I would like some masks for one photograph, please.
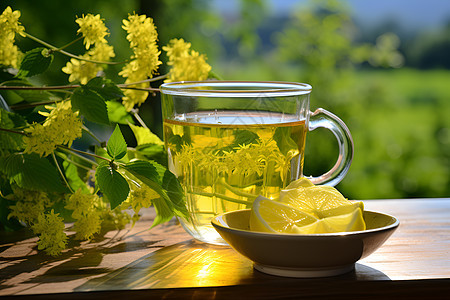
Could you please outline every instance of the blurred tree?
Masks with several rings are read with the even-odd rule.
[[[448,157],[443,156],[441,145],[434,143],[435,132],[446,132],[444,128],[448,128],[448,122],[431,112],[432,108],[428,99],[433,93],[425,89],[420,102],[413,106],[409,103],[408,95],[392,93],[387,84],[370,81],[361,86],[357,72],[364,60],[376,66],[387,67],[402,67],[404,57],[397,51],[400,41],[395,34],[387,33],[380,36],[374,45],[355,43],[356,30],[350,17],[350,11],[340,1],[311,1],[309,6],[304,6],[295,11],[285,29],[275,37],[278,45],[276,55],[281,61],[297,68],[298,74],[295,79],[311,83],[313,87],[312,100],[312,110],[319,106],[334,112],[346,122],[353,134],[355,145],[355,156],[350,172],[339,186],[346,196],[357,199],[372,198],[431,197],[445,194],[449,181]],[[318,134],[314,132],[308,135],[305,165],[305,174],[318,175],[328,170],[337,156],[336,144],[331,134]],[[444,108],[448,111],[449,105],[443,105]]]

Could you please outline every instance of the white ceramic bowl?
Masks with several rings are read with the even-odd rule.
[[[250,209],[230,212],[214,217],[211,222],[214,227],[228,244],[241,254],[254,262],[254,268],[262,272],[274,275],[290,277],[324,277],[342,274],[353,270],[356,262],[372,253],[377,249],[389,238],[399,225],[399,221],[395,217],[377,212],[365,211],[364,216],[367,229],[362,231],[339,233],[302,235],[296,234],[283,234],[254,232],[249,230]]]

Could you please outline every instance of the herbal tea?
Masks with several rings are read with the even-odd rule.
[[[303,153],[306,133],[305,120],[300,121],[294,116],[268,112],[232,112],[199,112],[183,115],[173,120],[164,120],[164,138],[169,160],[169,168],[179,179],[185,192],[187,208],[191,216],[191,220],[182,220],[184,228],[195,237],[206,242],[220,243],[220,238],[210,224],[211,217],[224,212],[251,207],[253,200],[259,195],[271,198],[278,197],[280,190],[301,174],[303,163]]]

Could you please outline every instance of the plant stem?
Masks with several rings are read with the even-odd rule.
[[[58,50],[62,50],[81,40],[83,39],[83,36],[81,36],[79,37],[74,40],[63,46],[58,48]]]
[[[136,119],[140,124],[142,127],[148,129],[147,125],[145,123],[141,118],[138,113],[138,109],[132,109],[131,111]]]
[[[74,85],[54,86],[8,86],[0,85],[0,90],[60,90],[64,89],[65,90],[70,89],[74,89],[79,87],[82,85]]]
[[[128,86],[124,86],[120,88],[125,89],[127,89],[143,91],[149,91],[160,92],[160,89],[156,88],[150,88],[152,87],[144,88],[132,87]]]
[[[229,185],[223,178],[217,182],[222,185],[235,194],[241,196],[246,197],[252,199],[258,198],[257,197],[257,195],[252,194],[241,191],[238,189],[230,185]]]
[[[136,82],[120,84],[117,86],[122,87],[127,87],[133,85],[139,84],[141,83],[152,82],[167,78],[168,76],[168,74],[164,74],[166,75],[162,75],[155,77],[140,81]]]
[[[57,168],[63,180],[69,189],[72,193],[74,192],[70,186],[68,182],[59,165],[55,155],[53,151],[52,153],[52,156],[56,166],[57,166]]]
[[[19,134],[26,136],[28,136],[28,134],[22,131],[17,131],[9,129],[4,128],[0,128],[0,132],[1,131],[12,133]]]
[[[31,104],[14,105],[10,107],[13,110],[19,110],[24,109],[31,108],[44,105],[53,104],[57,103],[58,102],[64,101],[64,99],[60,99],[62,100],[47,101],[30,103]]]
[[[76,166],[77,167],[81,168],[90,172],[91,168],[89,168],[68,158],[68,156],[63,156],[63,154],[59,152],[57,152],[57,155],[68,162]],[[72,153],[70,154],[73,155],[79,156],[78,154]],[[94,162],[89,160],[90,163],[92,163]]]
[[[26,32],[25,33],[26,37],[27,37],[51,49],[52,51],[57,52],[76,59],[88,62],[100,64],[104,64],[115,65],[124,63],[126,62],[116,62],[100,61],[88,59],[82,57],[68,52],[63,50],[44,41]],[[64,46],[65,47],[68,45]]]
[[[111,160],[107,158],[91,153],[86,152],[79,150],[74,149],[63,145],[57,145],[58,148],[64,149],[71,152],[81,154],[90,156],[96,158],[108,161],[109,162],[111,162]],[[78,156],[81,157],[82,157],[86,160],[92,163],[96,163],[82,156]]]
[[[82,128],[85,132],[89,134],[93,139],[97,141],[100,146],[102,143],[102,142],[90,129],[83,125]]]
[[[228,201],[241,204],[250,205],[253,203],[250,201],[240,200],[232,198],[222,194],[216,193],[197,192],[188,192],[195,195],[197,195],[210,197],[214,197],[214,196],[222,199]]]

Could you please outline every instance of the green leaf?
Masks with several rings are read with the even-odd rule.
[[[122,91],[115,83],[110,80],[103,77],[97,77],[93,78],[84,86],[91,90],[96,92],[106,100],[115,100],[124,96],[124,95]]]
[[[8,177],[20,187],[23,188],[35,190],[42,190],[48,192],[64,192],[68,190],[63,184],[60,176],[57,170],[46,158],[42,158],[35,154],[29,154],[15,153],[6,158],[4,170]]]
[[[161,196],[161,200],[153,200],[153,203],[157,212],[158,216],[152,225],[152,227],[169,220],[175,215],[186,218],[189,216],[185,205],[184,194],[182,188],[174,174],[155,162],[139,160],[135,160],[125,165],[125,169],[133,175],[151,188]]]
[[[182,187],[176,176],[167,169],[166,169],[161,166],[160,167],[165,170],[163,171],[162,186],[166,191],[167,194],[172,202],[175,213],[178,216],[186,218],[188,217],[188,212],[186,208],[184,192]]]
[[[28,77],[43,73],[49,67],[53,60],[53,54],[49,54],[48,49],[39,47],[25,53],[25,55],[21,63],[17,77],[21,78]]]
[[[82,86],[76,89],[71,97],[72,106],[74,110],[79,110],[82,115],[88,120],[97,123],[103,124],[110,125],[106,103],[104,98],[99,94],[95,91],[90,89],[85,86]]]
[[[120,159],[124,157],[126,155],[127,151],[127,145],[118,125],[117,124],[114,130],[107,143],[107,152],[110,157],[116,160],[116,159]]]
[[[1,147],[0,150],[0,154],[6,150],[17,150],[21,149],[22,145],[22,135],[3,131],[0,131],[0,143]],[[13,113],[8,112],[2,108],[0,108],[0,127],[6,129],[13,129],[25,125],[26,123],[22,117]]]
[[[157,135],[150,131],[150,129],[139,126],[134,126],[136,125],[129,124],[129,125],[133,132],[137,141],[137,145],[149,144],[164,145],[164,143]]]
[[[273,138],[275,140],[280,151],[283,155],[287,155],[288,152],[293,149],[298,149],[298,144],[292,139],[290,135],[289,135],[280,127],[275,130],[275,132]]]
[[[114,123],[125,124],[134,124],[134,121],[132,117],[126,109],[122,104],[116,101],[106,101],[108,113],[109,120]]]
[[[78,173],[78,171],[77,167],[73,164],[66,161],[64,161],[62,165],[63,165],[65,173],[66,178],[71,188],[75,191],[81,188],[83,192],[89,193],[89,190],[86,184],[86,182],[81,179]]]
[[[144,155],[147,157],[152,157],[160,154],[164,152],[164,147],[163,145],[149,144],[144,144],[136,147],[136,151],[140,154]]]
[[[111,205],[111,209],[113,209],[125,201],[128,196],[130,189],[127,181],[122,175],[112,168],[110,164],[106,161],[102,161],[98,166],[95,175],[97,184],[100,190],[106,197],[109,201]]]
[[[57,97],[51,93],[47,91],[43,90],[28,90],[22,89],[24,90],[9,90],[14,94],[16,94],[18,99],[13,103],[9,103],[10,105],[24,101],[29,103],[40,102],[59,99],[59,97]],[[34,86],[28,80],[24,79],[17,79],[3,82],[2,85],[7,86]]]

